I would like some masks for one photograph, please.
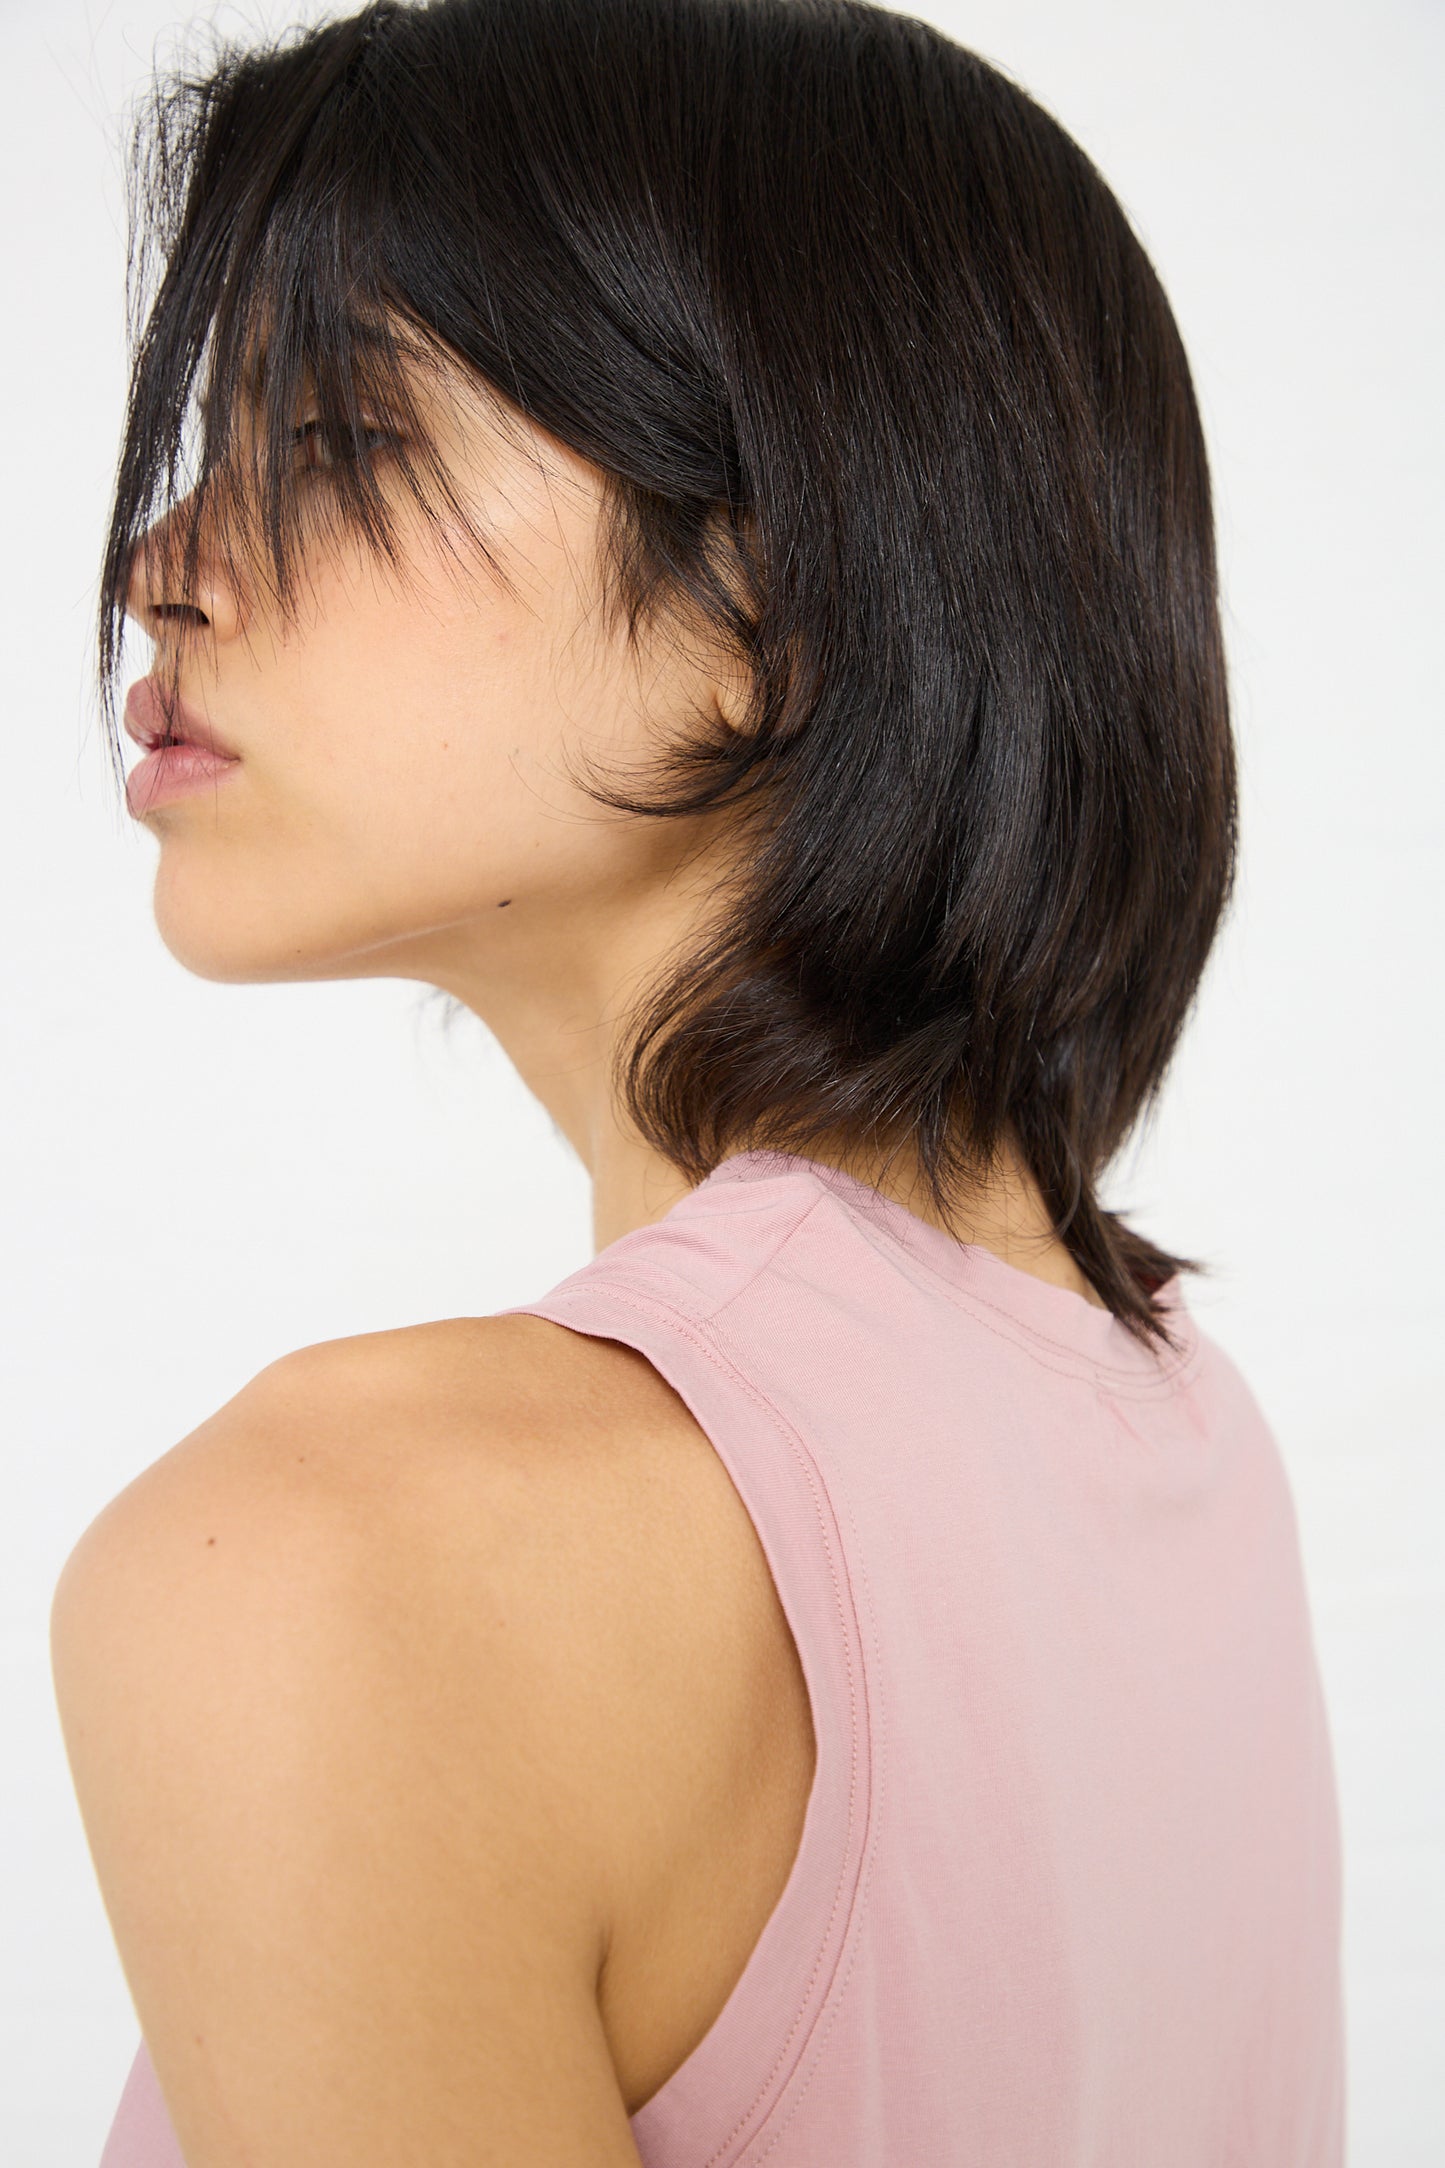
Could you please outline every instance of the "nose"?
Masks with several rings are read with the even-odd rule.
[[[182,639],[189,632],[209,632],[217,641],[232,638],[240,631],[241,610],[204,531],[199,538],[195,569],[189,582],[185,581],[185,544],[194,509],[186,498],[140,536],[132,551],[126,594],[126,613],[156,642]]]

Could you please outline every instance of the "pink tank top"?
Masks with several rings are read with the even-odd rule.
[[[1143,1349],[1107,1311],[949,1236],[845,1174],[793,1154],[737,1153],[659,1220],[616,1241],[524,1311],[640,1350],[675,1389],[710,1438],[755,1525],[795,1639],[811,1701],[818,1756],[799,1849],[782,1893],[712,2030],[631,2122],[645,2168],[1210,2168],[1341,2168],[1345,2119],[1340,1839],[1333,1763],[1290,1487],[1271,1431],[1239,1370],[1188,1314],[1178,1278],[1163,1293],[1182,1353]],[[142,2042],[101,2168],[185,2168]]]

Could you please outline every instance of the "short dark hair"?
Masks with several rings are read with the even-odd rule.
[[[603,471],[609,593],[630,634],[664,605],[692,606],[745,661],[752,694],[746,727],[679,737],[646,792],[598,789],[599,802],[653,818],[733,806],[750,841],[723,921],[634,1011],[613,1080],[642,1136],[696,1182],[733,1149],[912,1148],[935,1207],[948,1216],[1008,1143],[1021,1152],[1073,1257],[1111,1311],[1143,1342],[1175,1347],[1157,1291],[1177,1273],[1210,1269],[1164,1250],[1099,1205],[1095,1183],[1160,1088],[1233,885],[1238,811],[1206,451],[1185,351],[1159,279],[1115,196],[1066,132],[1001,71],[920,21],[854,0],[381,0],[346,18],[160,81],[132,136],[131,389],[102,575],[99,674],[118,780],[113,691],[133,549],[160,507],[174,528],[193,384],[210,364],[185,559],[209,495],[223,536],[259,539],[275,598],[290,609],[307,526],[333,519],[391,557],[394,534],[362,411],[405,422],[399,472],[432,515],[448,479],[411,398],[409,366],[442,355]],[[287,449],[304,383],[343,456],[304,494]],[[251,496],[224,488],[236,399],[251,395],[264,334]]]

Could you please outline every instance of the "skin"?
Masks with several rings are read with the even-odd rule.
[[[816,1761],[807,1686],[755,1528],[709,1439],[656,1369],[630,1347],[527,1316],[452,1320],[321,1344],[283,1357],[110,1501],[68,1557],[51,1609],[52,1665],[68,1757],[101,1890],[167,2108],[191,2168],[533,2164],[551,2168],[638,2168],[629,2120],[709,2032],[782,1890],[799,1843]],[[137,813],[159,842],[154,912],[165,944],[186,968],[216,981],[409,976],[445,989],[481,1015],[591,1171],[598,1247],[665,1214],[687,1185],[626,1129],[609,1095],[608,1059],[630,991],[703,926],[735,841],[723,819],[652,824],[596,806],[567,776],[585,755],[634,773],[663,735],[712,712],[735,726],[743,686],[697,630],[674,627],[634,654],[598,609],[598,475],[544,432],[476,406],[457,432],[455,469],[507,576],[466,581],[399,495],[409,581],[340,550],[317,551],[302,616],[286,628],[205,557],[193,609],[177,609],[141,552],[129,608],[157,641],[181,640],[181,695],[241,757],[212,790]],[[1016,1162],[1008,1162],[968,1226],[948,1230],[1093,1301]],[[906,1164],[851,1169],[928,1219]]]
[[[641,774],[664,739],[710,713],[737,727],[744,686],[736,664],[696,627],[674,622],[632,650],[599,605],[599,472],[504,400],[493,406],[456,383],[439,418],[451,470],[506,574],[463,577],[400,489],[395,490],[409,580],[353,551],[327,546],[309,567],[308,608],[287,627],[205,556],[195,600],[203,617],[168,606],[150,551],[138,553],[127,607],[156,642],[182,640],[181,694],[242,758],[214,790],[138,813],[160,845],[153,907],[164,944],[189,971],[223,982],[403,976],[442,988],[481,1016],[591,1173],[596,1248],[664,1215],[689,1184],[624,1123],[609,1084],[609,1059],[628,997],[705,923],[732,841],[726,814],[655,823],[597,806],[570,777],[596,759],[604,776]],[[938,1221],[908,1154],[850,1169],[924,1219],[1102,1307],[1060,1240],[1018,1155],[1006,1151],[998,1175],[964,1220]],[[810,1156],[840,1166],[844,1159],[824,1141]]]

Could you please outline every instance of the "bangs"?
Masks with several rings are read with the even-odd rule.
[[[1169,1340],[1154,1294],[1179,1270],[1197,1270],[1104,1211],[1095,1182],[1160,1087],[1232,888],[1238,805],[1206,449],[1186,355],[1160,281],[1119,203],[1073,138],[1000,71],[912,16],[854,0],[383,0],[161,81],[136,128],[127,293],[134,364],[101,592],[101,671],[118,786],[124,785],[112,689],[136,547],[144,541],[149,616],[162,672],[209,631],[207,572],[284,622],[334,550],[424,581],[439,556],[513,586],[466,508],[474,466],[447,456],[469,409],[542,461],[538,430],[600,472],[602,612],[691,643],[696,629],[741,671],[746,711],[684,717],[638,778],[572,780],[601,807],[644,818],[755,813],[718,928],[628,1015],[613,1075],[631,1126],[694,1183],[741,1140],[805,1153],[823,1135],[860,1147],[910,1134],[942,1216],[1011,1131],[1077,1263],[1131,1333]]]
[[[145,541],[157,614],[197,612],[201,554],[236,591],[259,595],[284,623],[296,619],[310,566],[358,543],[407,582],[395,511],[402,491],[462,570],[477,557],[505,584],[507,576],[456,487],[448,455],[464,403],[477,404],[507,433],[516,419],[489,383],[426,325],[386,273],[386,237],[397,221],[384,151],[389,124],[369,55],[396,9],[383,5],[304,36],[303,45],[222,51],[201,75],[168,74],[141,100],[133,124],[127,173],[130,245],[125,286],[132,372],[102,569],[98,637],[102,712],[117,782],[123,781],[115,693],[135,551]],[[165,661],[179,675],[176,643]]]

